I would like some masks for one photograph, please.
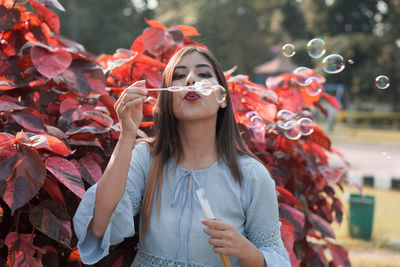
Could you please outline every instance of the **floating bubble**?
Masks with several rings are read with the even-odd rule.
[[[316,96],[320,94],[323,90],[322,88],[320,79],[316,77],[312,76],[307,79],[305,83],[308,84],[308,85],[302,88],[304,91],[306,93],[311,96]]]
[[[226,91],[224,87],[220,85],[213,85],[213,91],[214,91],[216,95],[216,99],[218,103],[223,103],[226,99]]]
[[[308,80],[313,73],[313,70],[307,67],[302,66],[297,68],[293,71],[293,74],[296,74],[296,82],[298,85],[305,86],[310,85],[308,84],[312,82],[312,80]]]
[[[289,120],[294,116],[293,112],[292,112],[288,110],[279,110],[276,116],[277,118],[277,120],[281,120],[285,122]]]
[[[387,159],[391,159],[392,158],[389,152],[383,152],[382,155]]]
[[[325,45],[325,41],[322,39],[318,38],[314,38],[307,43],[307,47],[308,55],[313,58],[318,58],[322,57],[325,53],[326,52]]]
[[[295,124],[292,122],[294,122],[298,123],[294,120],[292,120],[284,121],[281,120],[277,121],[277,123],[278,127],[284,130],[288,130],[292,128],[291,127]]]
[[[282,48],[282,54],[286,57],[290,57],[294,56],[296,52],[295,51],[295,46],[292,44],[285,44]]]
[[[382,89],[387,89],[390,85],[390,81],[388,77],[384,75],[381,75],[377,77],[376,76],[375,83],[377,87],[377,88]]]
[[[309,118],[306,117],[299,119],[298,122],[297,122],[300,127],[300,131],[301,135],[306,136],[312,134],[314,130],[314,122]]]
[[[264,122],[262,118],[258,116],[258,114],[257,113],[253,111],[250,111],[245,114],[245,115],[248,119],[246,123],[246,125],[254,131],[257,132],[262,132],[262,131],[264,127]]]
[[[342,56],[338,54],[332,54],[327,56],[322,60],[322,62],[324,71],[329,74],[335,74],[341,72],[345,67],[344,60]]]
[[[291,140],[298,140],[302,135],[300,131],[300,127],[297,122],[298,121],[291,120],[287,122],[286,122],[284,126],[285,129],[284,132],[285,137]]]
[[[354,64],[354,60],[350,59],[347,61],[349,64]]]

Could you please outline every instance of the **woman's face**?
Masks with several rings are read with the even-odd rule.
[[[216,118],[218,109],[220,105],[217,101],[214,93],[207,96],[194,91],[184,91],[173,92],[172,101],[173,112],[178,121],[192,121],[212,118]],[[197,52],[193,52],[184,56],[174,69],[171,86],[185,86],[194,85],[195,82],[199,82],[203,80],[207,80],[213,84],[218,84],[218,80],[215,72],[207,58]]]

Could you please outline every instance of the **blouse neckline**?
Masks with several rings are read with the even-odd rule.
[[[176,162],[174,158],[172,158],[173,163],[177,166],[177,168],[183,171],[188,172],[195,172],[199,173],[206,172],[216,167],[221,162],[222,158],[223,157],[221,157],[211,165],[209,167],[202,169],[188,169],[181,166]]]

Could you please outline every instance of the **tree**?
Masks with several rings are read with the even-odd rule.
[[[1,51],[0,98],[0,206],[4,213],[0,236],[7,248],[0,249],[0,260],[9,266],[24,265],[34,266],[81,265],[76,247],[76,237],[71,228],[71,219],[86,189],[100,179],[114,148],[119,135],[119,127],[113,104],[124,88],[135,80],[145,79],[147,88],[159,87],[161,83],[161,71],[175,51],[184,45],[197,44],[189,37],[199,35],[196,28],[179,25],[168,28],[157,21],[148,20],[149,27],[135,40],[130,49],[118,49],[114,54],[97,56],[87,52],[77,43],[58,35],[59,27],[58,17],[46,7],[61,7],[57,1],[47,1],[45,5],[34,0],[23,3],[4,0],[0,6]],[[320,96],[338,108],[335,99],[326,94],[311,96],[306,92],[321,84],[300,87],[291,81],[300,77],[294,74],[286,74],[280,77],[273,90],[254,84],[245,76],[227,72],[227,77],[237,120],[243,136],[248,146],[268,168],[276,182],[282,225],[282,236],[294,266],[303,265],[323,266],[328,260],[323,252],[328,249],[333,257],[330,264],[349,266],[347,252],[333,241],[335,234],[328,223],[342,220],[342,206],[335,193],[335,187],[340,187],[343,171],[331,169],[328,164],[327,153],[335,153],[327,136],[312,122],[310,113],[306,109],[318,104]],[[133,246],[138,239],[134,236],[115,246],[101,264],[110,266],[115,262],[129,264],[134,256]],[[152,134],[152,111],[155,100],[150,98],[144,106],[144,120],[138,132],[139,137],[146,137]],[[292,112],[283,117],[276,111],[288,108]],[[258,113],[257,126],[247,112]],[[30,3],[34,12],[28,12],[24,5]],[[303,118],[312,124],[301,124]]]

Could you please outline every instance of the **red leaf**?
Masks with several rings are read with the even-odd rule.
[[[28,255],[23,251],[11,250],[9,254],[8,254],[6,266],[10,266],[29,267],[43,267],[41,260],[41,259]]]
[[[293,247],[295,239],[294,238],[294,229],[290,222],[282,218],[280,218],[281,224],[282,222],[281,229],[281,233],[282,239],[284,243],[285,247],[288,252],[293,251]]]
[[[332,263],[332,267],[337,267],[341,266],[345,267],[349,267],[351,266],[347,251],[339,245],[329,242],[329,244],[331,251],[332,257],[333,259],[331,263]]]
[[[26,129],[35,132],[44,132],[44,125],[42,120],[40,117],[40,113],[30,108],[29,108],[22,110],[18,110],[11,113],[11,117],[15,120],[14,121]]]
[[[57,14],[50,10],[45,7],[44,4],[37,3],[35,0],[29,0],[30,3],[35,12],[39,17],[40,18],[46,22],[46,23],[54,33],[59,34],[60,24],[59,18],[58,18]]]
[[[48,147],[49,148],[45,148],[55,153],[62,155],[72,155],[72,153],[69,149],[62,141],[55,137],[48,135],[40,135],[40,137],[43,137],[48,140],[44,141],[47,143]],[[30,140],[34,137],[31,137]]]
[[[165,50],[165,44],[164,46],[165,40],[164,41],[165,34],[165,30],[158,28],[150,27],[152,28],[146,28],[143,33],[143,42],[147,50],[152,54],[156,56],[164,52]],[[172,40],[172,35],[171,38]]]
[[[54,7],[62,11],[65,11],[64,7],[56,0],[35,0],[36,2],[45,4],[46,5]]]
[[[144,47],[143,39],[143,35],[141,35],[137,38],[136,38],[131,47],[130,50],[135,51],[141,53],[145,51],[146,49],[145,45]]]
[[[62,193],[58,184],[56,180],[50,176],[47,176],[44,182],[43,187],[52,198],[52,199],[56,200],[59,204],[65,206],[65,201]]]
[[[9,101],[4,101],[0,99],[0,112],[2,111],[19,110],[25,109],[26,108],[19,105]]]
[[[79,160],[80,165],[84,167],[87,172],[90,176],[90,181],[86,180],[90,185],[94,185],[93,184],[98,182],[103,174],[101,169],[97,162],[92,159],[93,158],[88,157],[84,157]]]
[[[72,57],[70,53],[62,49],[54,51],[50,51],[38,46],[33,46],[30,51],[31,58],[34,65],[37,70],[44,76],[50,79],[55,77],[66,70],[70,65],[72,61]]]
[[[331,184],[335,184],[339,182],[343,176],[343,171],[338,169],[334,169],[329,167],[323,166],[319,166],[318,169],[319,173],[320,173],[324,180]]]
[[[280,186],[276,186],[278,197],[279,200],[285,202],[289,204],[293,204],[299,208],[300,209],[302,209],[302,206],[299,201],[295,198],[291,192],[284,188]]]
[[[35,236],[34,234],[21,234],[17,232],[9,232],[6,237],[5,240],[4,244],[8,245],[9,250],[14,250],[21,251],[30,256],[33,256],[38,248],[33,245],[32,242]]]
[[[185,25],[175,25],[170,27],[171,28],[175,28],[180,29],[184,36],[198,36],[200,35],[196,28],[191,26]]]
[[[41,206],[34,206],[30,211],[29,217],[30,221],[35,228],[56,241],[68,247],[70,246],[72,236],[71,223],[69,220],[65,220],[57,216],[49,208],[39,205]]]
[[[81,199],[85,193],[84,185],[82,181],[81,176],[78,170],[74,165],[74,164],[67,160],[63,158],[57,157],[48,157],[45,162],[46,167],[56,178],[76,195]]]
[[[2,132],[0,134],[0,147],[8,145],[12,145],[18,142],[20,140],[16,138],[11,134]]]
[[[304,229],[305,218],[304,214],[295,208],[294,208],[289,205],[283,203],[279,203],[279,212],[280,216],[290,222],[293,227],[295,231],[296,240],[298,240],[302,238],[303,235],[304,237],[304,232],[303,227]]]
[[[163,75],[162,75],[161,71],[157,70],[146,69],[143,73],[143,77],[146,81],[147,84],[152,88],[157,88],[161,87]]]
[[[61,75],[65,83],[77,94],[86,96],[92,93],[98,92],[99,93],[105,93],[105,76],[101,68],[93,62],[81,59],[75,59],[67,69]]]
[[[340,106],[337,101],[337,99],[333,96],[332,96],[325,92],[323,92],[321,93],[321,97],[322,97],[335,108],[339,111],[341,110]]]
[[[183,34],[179,29],[173,28],[168,28],[166,32],[170,34],[172,37],[174,42],[178,44],[182,43],[184,39],[184,35]]]
[[[335,198],[333,198],[333,202],[332,207],[335,212],[335,218],[336,222],[340,224],[342,222],[343,216],[343,208],[342,203],[339,199]]]
[[[307,217],[310,222],[315,228],[317,230],[323,235],[327,237],[335,238],[335,234],[329,223],[326,221],[321,217],[311,212],[310,211],[307,215]]]
[[[0,195],[10,208],[12,213],[17,209],[24,205],[37,194],[42,186],[45,179],[46,171],[41,157],[34,149],[28,149],[25,151],[16,153],[10,157],[3,160],[0,164],[2,166],[0,169]]]
[[[304,137],[306,139],[319,145],[325,149],[329,151],[331,150],[331,142],[328,136],[316,125],[314,125],[313,128],[314,130],[312,134],[308,136]]]
[[[106,127],[109,127],[113,125],[113,119],[111,118],[107,115],[103,113],[95,111],[86,111],[85,113],[84,111],[84,116],[88,116],[86,117]]]
[[[145,18],[146,23],[150,26],[156,28],[160,29],[165,31],[167,29],[165,25],[160,22],[156,20],[148,20]]]
[[[175,48],[177,44],[174,39],[173,35],[172,35],[167,31],[162,30],[158,28],[154,28],[152,27],[150,28],[146,28],[143,33],[143,42],[145,46],[147,51],[157,57],[159,55],[171,48]],[[180,39],[178,38],[178,43],[181,43]]]
[[[140,127],[149,127],[154,125],[154,122],[153,121],[149,121],[147,122],[141,122]]]
[[[114,108],[114,103],[115,105],[116,100],[110,96],[105,94],[103,94],[99,97],[99,101],[101,101],[106,107],[110,113],[113,119],[116,120],[118,119],[116,112]]]
[[[287,251],[291,262],[291,266],[299,266],[299,263],[295,253],[294,252],[293,248],[295,239],[295,234],[294,229],[290,222],[282,218],[279,219],[282,223],[281,230],[281,234],[282,240]]]
[[[279,98],[279,102],[280,104],[279,109],[282,109],[291,111],[295,113],[297,113],[301,111],[303,107],[304,103],[302,94],[300,90],[290,88],[288,89],[279,89],[275,91],[277,94]]]
[[[13,82],[6,80],[2,80],[4,79],[0,80],[0,91],[2,91],[11,90],[15,88],[16,86]]]
[[[6,7],[2,6],[0,6],[0,32],[12,29],[15,24],[19,23],[21,15],[19,10],[15,8],[7,9]]]

